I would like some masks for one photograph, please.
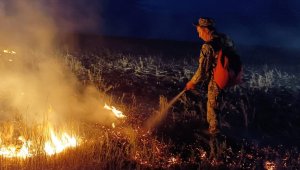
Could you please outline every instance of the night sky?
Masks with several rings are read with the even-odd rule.
[[[224,1],[218,0],[209,0],[205,1],[201,0],[107,0],[48,0],[42,0],[44,4],[43,10],[48,11],[55,19],[60,30],[69,31],[76,31],[104,35],[143,38],[195,41],[198,39],[196,31],[192,24],[201,16],[211,17],[215,19],[218,31],[228,34],[237,44],[248,45],[264,45],[291,48],[299,48],[300,40],[300,0],[228,0]]]

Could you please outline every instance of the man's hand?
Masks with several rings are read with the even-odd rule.
[[[186,85],[185,90],[194,90],[196,85],[196,84],[191,81],[189,81]]]

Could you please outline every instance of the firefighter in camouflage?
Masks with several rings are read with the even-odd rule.
[[[214,80],[213,75],[213,70],[216,64],[217,60],[217,52],[221,49],[227,48],[234,49],[233,43],[226,35],[217,33],[215,29],[215,24],[213,19],[209,18],[200,18],[196,24],[193,24],[196,26],[199,36],[204,42],[201,49],[199,60],[199,65],[197,70],[191,79],[186,85],[186,90],[190,90],[195,89],[196,84],[201,82],[204,86],[208,84],[207,89],[208,90],[207,95],[207,121],[209,125],[209,130],[208,128],[209,133],[213,135],[219,133],[219,128],[217,118],[217,110],[218,98],[221,90],[218,86]]]

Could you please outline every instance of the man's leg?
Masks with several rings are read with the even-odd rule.
[[[220,92],[220,90],[214,80],[213,79],[209,82],[208,89],[208,93],[207,110],[207,119],[209,126],[209,131],[211,134],[215,134],[219,132],[218,125],[216,109],[217,111],[217,99]]]

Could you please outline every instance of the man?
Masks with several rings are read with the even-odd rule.
[[[219,131],[217,117],[216,110],[217,112],[217,100],[219,96],[221,89],[217,85],[213,77],[213,70],[216,65],[217,59],[217,54],[220,49],[225,50],[234,50],[233,43],[224,34],[220,34],[216,32],[214,19],[208,18],[200,18],[196,24],[193,24],[196,26],[199,36],[204,42],[201,49],[199,61],[199,66],[197,70],[190,81],[186,85],[186,90],[191,90],[195,89],[196,84],[200,83],[200,82],[207,86],[208,93],[207,94],[208,99],[207,100],[207,121],[209,125],[209,129],[208,130],[211,135],[216,135]]]

